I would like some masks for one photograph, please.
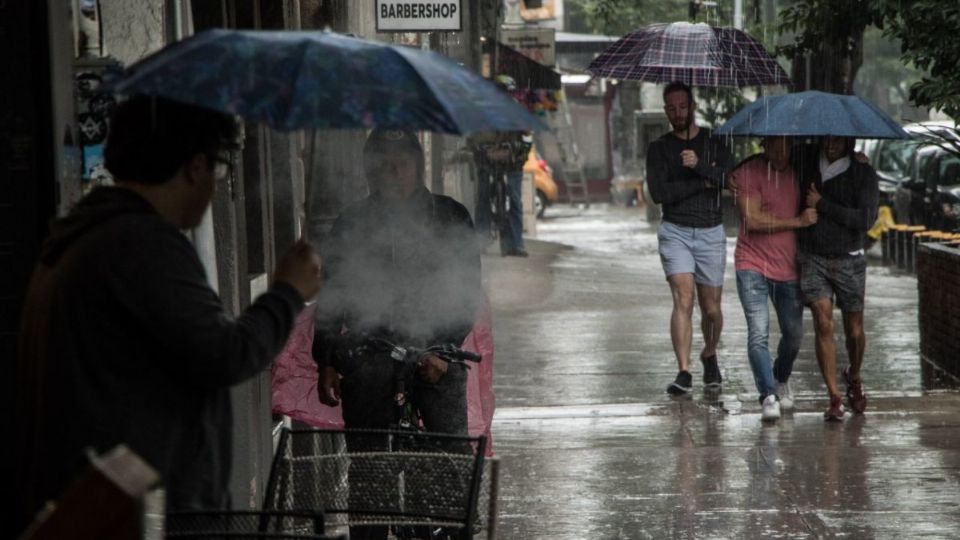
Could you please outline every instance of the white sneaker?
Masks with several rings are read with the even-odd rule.
[[[783,410],[792,410],[794,407],[794,401],[790,387],[788,382],[781,383],[776,381],[775,390],[776,394],[779,398],[780,406]]]
[[[780,418],[781,414],[781,406],[776,395],[771,394],[765,397],[762,403],[762,408],[761,421],[774,421]]]

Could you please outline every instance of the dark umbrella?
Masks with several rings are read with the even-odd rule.
[[[765,96],[742,109],[714,132],[719,135],[723,134],[746,136],[816,136],[829,135],[860,138],[884,138],[897,139],[910,137],[894,120],[873,104],[855,95],[844,95],[813,91],[773,96]]]
[[[251,122],[261,122],[277,130],[344,128],[387,128],[430,131],[462,135],[482,131],[515,131],[548,129],[542,122],[481,76],[438,54],[431,52],[325,32],[215,30],[208,30],[168,46],[127,69],[123,76],[109,85],[115,93],[154,95],[238,115]]]
[[[690,86],[713,87],[739,87],[755,85],[790,85],[790,79],[772,56],[766,52],[761,44],[740,29],[715,27],[700,23],[677,22],[653,24],[629,33],[609,47],[589,64],[587,71],[595,76],[619,79],[644,81],[663,84],[675,81],[683,82]]]

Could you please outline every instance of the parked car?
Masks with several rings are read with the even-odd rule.
[[[880,205],[892,207],[894,219],[899,223],[920,224],[924,223],[924,211],[923,196],[917,197],[913,193],[923,193],[921,187],[924,183],[920,178],[920,165],[919,158],[923,150],[954,141],[960,141],[960,136],[951,122],[924,122],[905,125],[904,128],[913,138],[905,140],[876,140],[864,141],[859,149],[868,156],[870,163],[877,172],[880,191]]]
[[[960,147],[952,148],[948,145],[940,146],[931,144],[920,148],[917,153],[915,172],[912,176],[903,179],[897,189],[896,198],[897,209],[901,216],[906,216],[910,224],[922,224],[931,229],[954,231],[960,226]]]
[[[524,165],[523,172],[533,174],[535,191],[534,206],[536,217],[541,218],[544,216],[546,207],[556,202],[558,195],[558,187],[553,178],[552,170],[543,158],[536,152],[535,147],[531,147],[527,160]]]

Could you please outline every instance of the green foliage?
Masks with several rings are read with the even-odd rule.
[[[652,23],[682,21],[687,19],[687,2],[683,0],[567,0],[564,8],[574,13],[584,12],[586,19],[586,25],[593,33],[616,36],[625,34],[633,30]]]
[[[910,86],[910,99],[918,105],[940,108],[953,119],[960,120],[960,72],[957,68],[957,63],[960,58],[960,4],[955,0],[906,0],[894,2],[889,0],[876,0],[883,19],[885,34],[900,39],[903,60],[911,63],[926,73],[921,79]]]

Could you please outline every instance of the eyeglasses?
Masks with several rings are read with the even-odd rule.
[[[226,178],[232,174],[233,162],[228,153],[227,155],[217,155],[210,158],[214,165],[213,170],[215,180],[219,181]]]

